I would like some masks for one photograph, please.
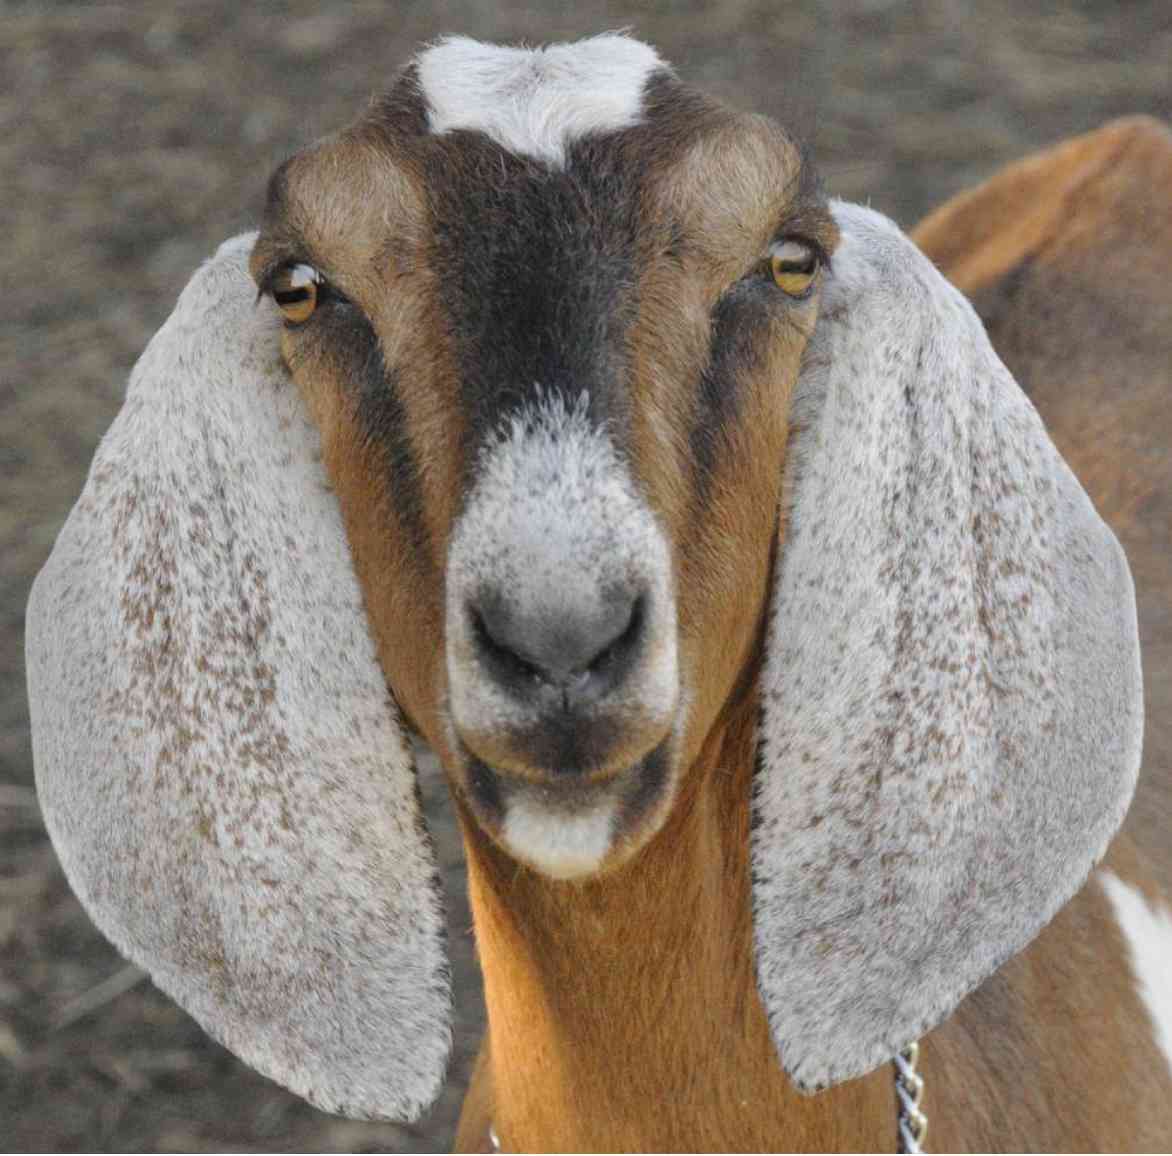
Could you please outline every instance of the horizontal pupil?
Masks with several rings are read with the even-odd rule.
[[[811,257],[798,261],[790,261],[782,260],[778,262],[779,271],[785,273],[796,273],[801,274],[812,273],[815,266],[815,259]]]
[[[311,295],[310,290],[306,288],[298,288],[287,290],[278,290],[274,292],[274,298],[279,305],[284,305],[293,304],[310,299]]]

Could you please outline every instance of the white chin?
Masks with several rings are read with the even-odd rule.
[[[570,879],[589,875],[597,871],[612,846],[612,831],[616,805],[613,801],[600,802],[583,814],[568,814],[545,806],[519,793],[509,800],[502,832],[503,841],[514,855],[554,879]]]

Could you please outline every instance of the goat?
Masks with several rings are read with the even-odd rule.
[[[425,50],[353,127],[292,157],[271,179],[261,234],[228,241],[196,275],[134,371],[127,397],[29,602],[28,662],[35,759],[44,815],[70,881],[104,932],[231,1050],[327,1111],[413,1119],[437,1093],[449,1047],[449,995],[435,869],[416,794],[407,733],[422,735],[442,759],[462,823],[489,1023],[456,1144],[511,1149],[889,1149],[918,1140],[915,1113],[899,1124],[889,1062],[921,1036],[937,1143],[946,1148],[1160,1147],[1172,1139],[1166,917],[1153,881],[1169,850],[1117,835],[1139,773],[1143,710],[1134,595],[1126,560],[962,297],[894,225],[870,210],[822,199],[810,161],[778,125],[707,100],[638,41],[611,36],[529,52],[452,39]],[[1171,588],[1154,520],[1168,518],[1167,324],[1147,326],[1145,309],[1166,310],[1168,138],[1159,127],[1125,125],[1030,162],[924,223],[920,242],[969,289],[993,291],[990,321],[1143,566],[1150,592]],[[1031,314],[1044,305],[1052,343],[1031,361]],[[1148,672],[1152,714],[1167,703],[1166,662]],[[1141,601],[1148,633],[1167,632],[1152,592]]]

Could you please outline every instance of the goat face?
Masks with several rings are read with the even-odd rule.
[[[582,874],[623,859],[659,828],[679,778],[758,653],[777,522],[788,396],[817,313],[818,279],[797,274],[797,293],[779,287],[769,255],[785,244],[812,268],[834,247],[835,229],[796,146],[770,121],[732,113],[685,89],[644,49],[629,64],[639,74],[620,128],[575,134],[576,117],[598,113],[596,92],[568,90],[556,155],[542,155],[539,142],[492,131],[490,103],[506,99],[486,81],[467,129],[429,131],[451,96],[438,76],[464,67],[458,44],[433,51],[352,129],[293,158],[277,172],[252,266],[262,289],[278,287],[294,266],[313,269],[317,307],[283,331],[283,353],[322,430],[324,461],[339,495],[382,664],[400,705],[437,750],[478,821],[515,854],[553,875]]]

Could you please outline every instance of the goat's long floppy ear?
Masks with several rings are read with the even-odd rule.
[[[436,1096],[442,1080],[450,1038],[449,993],[441,903],[408,748],[376,659],[336,503],[317,456],[317,439],[278,356],[279,319],[270,301],[258,301],[246,265],[252,237],[227,242],[193,279],[133,373],[124,407],[98,450],[86,486],[33,590],[27,618],[27,660],[37,781],[45,819],[71,884],[102,931],[210,1032],[249,1063],[326,1110],[362,1117],[414,1118]]]
[[[1033,938],[1080,886],[1123,819],[1138,772],[1142,725],[1141,681],[1132,581],[1122,550],[1049,440],[1038,416],[998,359],[972,309],[892,223],[865,208],[835,205],[842,241],[827,279],[820,318],[794,402],[789,491],[793,511],[780,558],[762,691],[762,745],[754,798],[753,869],[759,983],[782,1061],[798,1085],[810,1089],[864,1074],[947,1016],[967,993]]]

